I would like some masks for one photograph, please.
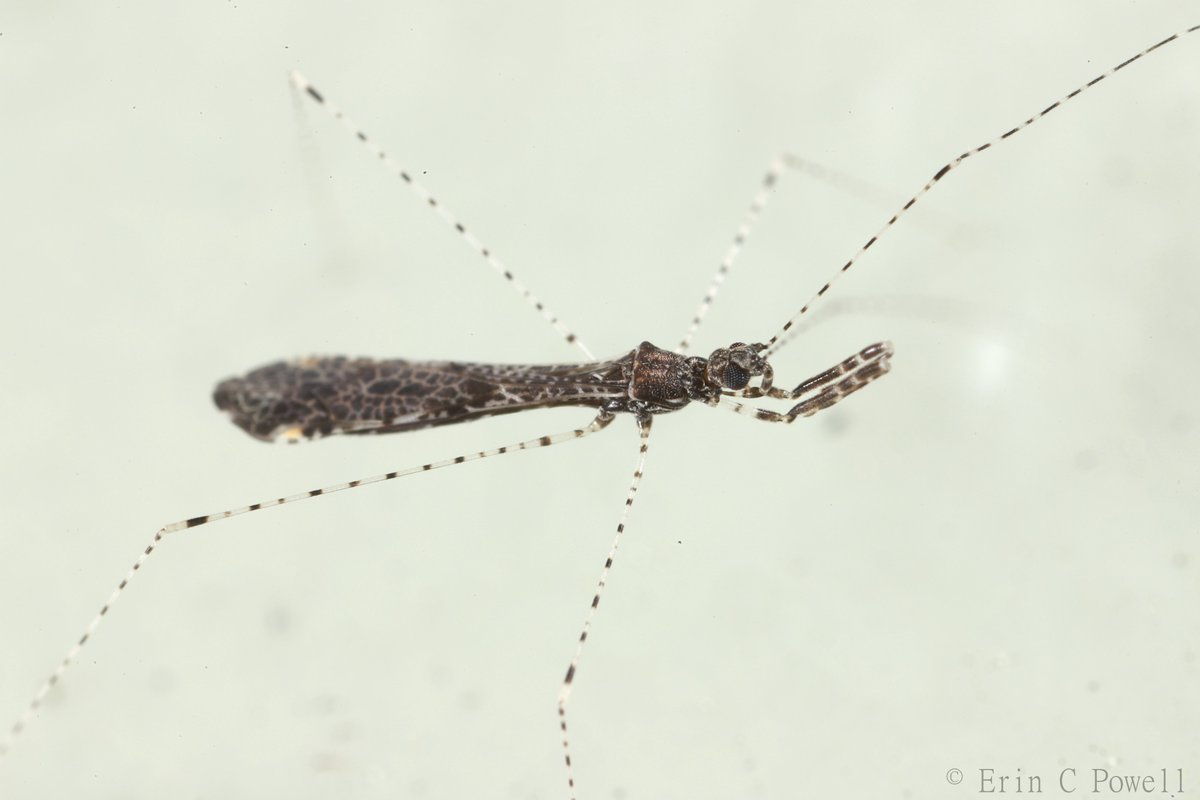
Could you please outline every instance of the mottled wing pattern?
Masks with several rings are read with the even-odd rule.
[[[625,397],[633,357],[629,355],[617,360],[584,364],[532,365],[503,365],[333,357],[314,357],[274,363],[219,383],[214,393],[214,401],[241,429],[262,440],[312,438],[338,433],[361,434],[395,432],[453,423],[536,407],[571,405],[598,407],[607,399]]]

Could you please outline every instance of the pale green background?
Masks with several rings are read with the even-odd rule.
[[[584,410],[523,415],[411,435],[272,448],[246,438],[210,407],[216,380],[286,355],[333,353],[535,361],[575,357],[453,234],[317,110],[295,100],[284,75],[299,67],[414,172],[603,356],[681,333],[768,160],[783,148],[852,174],[899,203],[952,155],[994,136],[1104,69],[1200,18],[1193,3],[1024,2],[563,4],[10,3],[0,15],[0,230],[4,513],[0,525],[0,717],[14,717],[161,523],[570,427],[590,418]],[[1142,62],[951,177],[827,298],[813,326],[775,362],[789,384],[882,337],[897,342],[894,374],[830,414],[784,429],[701,408],[658,420],[644,486],[576,684],[572,718],[581,798],[959,798],[975,795],[979,767],[1052,777],[1064,766],[1138,772],[1180,767],[1199,786],[1200,424],[1196,409],[1200,232],[1200,33]],[[165,542],[0,769],[2,798],[564,798],[554,700],[619,512],[637,449],[632,423],[623,421],[598,438],[279,509],[183,534]],[[893,210],[789,175],[713,311],[700,348],[768,337]]]

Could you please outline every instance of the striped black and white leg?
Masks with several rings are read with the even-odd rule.
[[[765,379],[762,387],[751,387],[738,392],[725,391],[725,395],[751,399],[766,396],[774,399],[789,400],[798,399],[843,376],[853,372],[872,362],[889,359],[894,353],[894,348],[890,340],[872,344],[821,373],[803,381],[790,391],[771,386]]]
[[[529,304],[555,329],[564,340],[581,350],[589,361],[596,361],[595,356],[576,334],[530,290],[516,278],[514,274],[408,171],[395,161],[338,108],[326,100],[325,96],[298,72],[291,72],[290,81],[352,133],[372,155],[410,187],[422,202],[433,208],[446,223],[455,229],[465,242],[477,253]]]
[[[776,158],[770,165],[740,224],[724,257],[713,276],[699,305],[694,313],[686,333],[674,351],[681,353],[688,350],[696,333],[737,258],[768,200],[772,191],[785,168],[795,167],[804,162],[787,154],[783,154]]]
[[[710,307],[732,268],[752,230],[785,170],[790,170],[824,183],[838,190],[871,204],[889,208],[896,202],[896,194],[884,191],[846,173],[826,167],[790,153],[782,153],[771,163],[723,259],[711,280],[699,306],[694,313],[686,333],[675,350],[681,353],[689,348]]]
[[[639,453],[635,470],[632,477],[625,502],[609,552],[602,568],[595,592],[579,635],[576,648],[562,683],[557,706],[570,798],[576,800],[576,792],[567,721],[567,705],[582,653],[590,632],[591,626],[623,535],[629,513],[637,494],[643,473],[652,421],[652,416],[638,416],[640,438]]]
[[[68,651],[36,692],[24,711],[0,742],[0,757],[9,751],[15,738],[19,736],[39,709],[47,695],[77,658],[80,652],[134,577],[167,535],[248,513],[372,484],[380,483],[415,474],[504,454],[546,447],[585,437],[606,428],[616,416],[602,409],[588,426],[527,440],[509,445],[488,449],[308,491],[171,523],[159,529],[88,625],[82,635]],[[645,437],[643,433],[643,458]]]
[[[893,350],[890,342],[881,342],[869,346],[831,368],[802,382],[791,392],[776,390],[769,393],[772,398],[793,400],[810,395],[785,413],[755,407],[723,397],[715,405],[764,421],[790,423],[799,417],[807,417],[831,406],[890,371],[890,360]]]
[[[929,180],[894,213],[859,249],[853,256],[834,273],[809,301],[772,336],[762,354],[764,358],[777,351],[789,341],[787,337],[788,331],[831,286],[838,278],[846,272],[902,217],[940,181],[969,158],[1002,143],[1092,87],[1159,48],[1200,29],[1200,24],[1174,34],[1145,49],[1090,80],[993,139],[965,151],[938,169]]]

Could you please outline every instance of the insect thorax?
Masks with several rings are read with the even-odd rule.
[[[708,358],[684,356],[643,341],[632,354],[632,366],[628,392],[633,407],[624,410],[660,413],[678,410],[694,400],[712,404],[717,402],[725,390],[740,390],[746,387],[752,377],[763,375],[769,368],[766,361],[759,354],[765,345],[738,343],[714,351]]]

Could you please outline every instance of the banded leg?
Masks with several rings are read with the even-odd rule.
[[[4,756],[40,707],[48,693],[61,679],[134,576],[158,547],[162,539],[169,534],[256,511],[372,484],[503,454],[546,447],[584,437],[607,427],[616,416],[602,409],[588,426],[507,445],[432,462],[417,466],[342,483],[175,522],[159,529],[89,624],[82,635],[68,651],[37,691],[23,712],[0,742],[0,756]]]
[[[337,107],[332,104],[298,72],[292,72],[289,79],[298,89],[304,92],[357,138],[370,153],[392,172],[404,181],[420,199],[434,209],[445,222],[456,230],[463,240],[506,280],[523,299],[537,310],[546,321],[569,343],[580,349],[590,361],[596,361],[595,356],[570,328],[563,323],[545,304],[517,279],[511,271],[420,183],[406,170],[389,156]]]
[[[597,586],[578,639],[577,646],[561,686],[557,705],[570,799],[576,800],[575,783],[570,748],[567,723],[567,705],[584,646],[588,638],[593,620],[626,525],[627,518],[638,491],[644,468],[648,446],[648,440],[653,418],[647,415],[638,417],[640,437],[639,455],[618,525],[608,554],[600,575]]]
[[[768,379],[773,373],[765,373],[762,387],[751,387],[739,392],[725,392],[729,395],[750,398],[756,398],[765,396],[775,399],[794,400],[819,388],[842,376],[851,373],[870,362],[889,359],[894,353],[894,348],[890,340],[870,345],[827,370],[802,382],[790,391],[780,389],[771,385]]]
[[[776,158],[770,165],[740,224],[728,249],[694,314],[685,334],[675,350],[679,353],[685,352],[690,346],[693,339],[716,296],[739,255],[754,225],[770,197],[770,193],[785,168],[798,168],[806,162],[784,153]]]
[[[890,357],[892,350],[890,343],[884,342],[864,348],[860,353],[845,360],[838,365],[803,382],[791,393],[781,392],[779,396],[786,399],[793,399],[817,391],[815,395],[804,400],[785,413],[755,407],[722,397],[716,405],[764,421],[790,423],[799,417],[808,417],[835,404],[890,371]]]
[[[1200,29],[1200,24],[1174,34],[1141,51],[1080,86],[995,138],[963,152],[944,165],[871,236],[846,263],[841,266],[795,315],[790,318],[768,341],[762,355],[766,357],[782,348],[787,341],[786,335],[791,328],[830,287],[840,276],[846,272],[884,235],[943,178],[969,158],[985,151],[1005,141],[1105,79],[1161,47]]]
[[[676,348],[676,352],[682,353],[689,348],[712,303],[733,266],[785,168],[827,183],[835,188],[872,204],[889,206],[895,201],[892,196],[849,175],[820,165],[789,153],[785,153],[778,156],[770,165],[726,253],[693,316],[685,335]]]

